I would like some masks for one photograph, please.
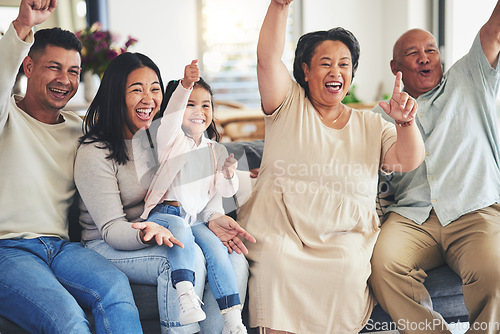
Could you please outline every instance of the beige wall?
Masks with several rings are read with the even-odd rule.
[[[354,83],[357,88],[357,94],[365,103],[379,99],[379,93],[391,93],[394,78],[389,67],[389,62],[392,56],[392,46],[397,38],[407,29],[416,27],[431,30],[431,21],[428,15],[434,0],[302,0],[303,32],[342,26],[352,31],[360,41],[361,49],[360,65]],[[124,40],[129,34],[139,39],[139,43],[131,50],[147,54],[159,65],[165,80],[181,77],[187,60],[199,57],[197,36],[199,28],[197,6],[200,0],[140,0],[109,0],[109,24],[112,31],[119,32]],[[468,50],[477,31],[489,16],[497,0],[474,0],[474,11],[470,10],[470,0],[455,0],[447,2],[447,47],[443,55],[448,64],[457,60]],[[43,26],[59,25],[67,29],[79,29],[84,22],[75,17],[72,5],[78,0],[59,0],[59,7],[51,20]],[[9,5],[18,6],[20,0],[0,0],[0,5]],[[245,5],[252,4],[245,0]]]

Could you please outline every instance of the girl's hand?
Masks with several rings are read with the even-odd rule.
[[[191,62],[191,64],[187,65],[184,72],[184,77],[181,82],[182,86],[186,89],[191,89],[194,85],[194,84],[200,80],[200,70],[197,64],[198,60],[196,59]]]
[[[230,180],[233,176],[238,164],[237,160],[234,158],[234,154],[232,152],[226,159],[223,166],[222,167],[222,172],[225,178]]]
[[[173,235],[169,230],[162,226],[153,222],[137,222],[132,224],[132,228],[140,230],[140,236],[142,241],[147,244],[152,244],[165,245],[171,248],[174,244],[184,249],[184,245],[177,239]]]
[[[401,92],[402,80],[402,73],[398,72],[396,75],[395,86],[394,84],[393,94],[389,103],[385,102],[380,102],[379,104],[382,109],[399,124],[410,122],[414,119],[418,106],[416,100],[410,96],[405,92]]]
[[[209,228],[222,242],[227,248],[229,253],[232,253],[233,250],[240,254],[247,254],[248,250],[238,236],[240,236],[248,240],[253,243],[257,242],[253,236],[252,236],[235,221],[235,220],[228,216],[216,213],[212,217],[208,223]]]
[[[250,172],[250,177],[253,178],[257,178],[259,174],[260,170],[260,168],[256,168],[252,169],[248,172]]]
[[[275,4],[284,5],[288,5],[292,3],[294,1],[292,0],[273,0],[273,2],[277,3]]]

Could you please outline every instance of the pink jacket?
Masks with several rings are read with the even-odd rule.
[[[196,145],[193,139],[185,135],[181,127],[185,110],[191,91],[179,84],[177,88],[172,95],[169,101],[157,132],[157,140],[158,158],[160,165],[152,181],[145,198],[145,206],[141,218],[146,219],[153,208],[164,200],[165,195],[175,178],[186,162],[189,154]],[[217,172],[212,176],[212,180],[209,192],[210,198],[217,192],[224,197],[232,196],[236,193],[238,186],[238,182],[236,174],[229,180],[225,178],[221,170],[225,160],[228,155],[226,148],[222,145],[207,138],[202,138],[208,141],[208,145],[212,150],[213,164],[214,162],[213,170]]]

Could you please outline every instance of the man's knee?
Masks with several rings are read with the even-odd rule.
[[[122,290],[130,290],[130,285],[129,280],[123,272],[118,269],[114,267],[111,267],[100,274],[96,273],[96,282],[100,282],[102,287],[101,291],[105,292],[115,290],[117,291]]]
[[[395,244],[390,237],[386,237],[385,235],[381,235],[381,237],[376,243],[373,252],[371,260],[372,272],[372,276],[377,277],[379,276],[382,277],[390,273],[396,271],[401,272],[408,272],[411,268],[406,268],[400,263],[402,262],[400,256],[401,252],[399,248],[397,249],[394,248]]]
[[[466,285],[475,283],[476,284],[480,284],[484,289],[490,291],[487,293],[492,294],[494,293],[500,296],[500,258],[495,261],[490,261],[483,259],[478,259],[475,263],[466,268],[462,270],[463,274],[462,275],[463,284]]]

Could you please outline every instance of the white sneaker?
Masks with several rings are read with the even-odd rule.
[[[185,325],[201,321],[205,319],[206,315],[199,304],[203,302],[200,299],[196,294],[192,286],[189,290],[183,293],[178,296],[180,308],[179,321],[181,325]]]
[[[236,327],[232,328],[230,328],[225,326],[223,329],[222,334],[247,334],[247,331],[244,325],[241,324]]]

